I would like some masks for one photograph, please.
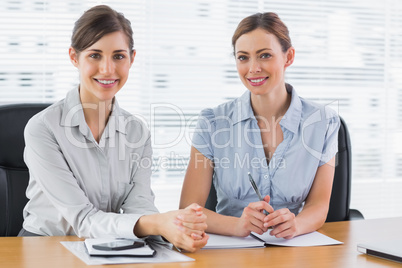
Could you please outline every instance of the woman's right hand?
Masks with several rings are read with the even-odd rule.
[[[264,214],[264,210],[271,214],[275,210],[269,204],[270,196],[264,196],[264,201],[260,201],[251,203],[246,207],[245,207],[236,227],[236,236],[240,236],[244,237],[250,235],[251,232],[256,232],[254,233],[262,234],[268,230],[268,228],[264,226],[264,218],[267,216]]]
[[[205,246],[209,237],[205,232],[207,227],[206,220],[206,216],[203,212],[202,207],[194,203],[185,208],[178,210],[141,216],[134,227],[134,234],[138,237],[143,237],[151,235],[159,235],[163,237],[178,248],[191,252],[193,252]]]
[[[209,237],[205,232],[207,227],[206,220],[206,215],[202,211],[202,207],[196,204],[192,204],[184,209],[164,213],[160,214],[161,218],[159,225],[160,234],[166,239],[178,248],[191,252],[193,252],[205,246]]]

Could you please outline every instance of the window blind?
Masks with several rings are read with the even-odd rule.
[[[287,25],[296,51],[295,63],[287,70],[286,80],[294,86],[300,96],[325,104],[331,104],[346,121],[351,135],[353,154],[352,206],[361,210],[366,218],[401,216],[402,212],[398,204],[402,203],[402,89],[402,18],[402,2],[397,0],[289,0],[285,1],[253,0],[179,0],[175,1],[151,0],[92,1],[88,0],[43,1],[5,0],[0,7],[0,103],[27,102],[54,102],[65,97],[66,92],[78,84],[78,72],[69,61],[68,52],[73,24],[84,11],[97,4],[107,4],[124,14],[131,21],[134,32],[134,44],[137,54],[127,83],[118,95],[120,106],[141,117],[151,130],[154,152],[152,186],[156,195],[156,204],[161,212],[177,208],[190,149],[191,130],[195,125],[198,113],[204,108],[212,107],[239,96],[246,90],[238,78],[231,46],[231,36],[241,19],[253,13],[271,11],[276,12]]]

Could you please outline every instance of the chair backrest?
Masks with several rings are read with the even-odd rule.
[[[333,186],[331,196],[328,215],[326,220],[327,222],[349,220],[351,188],[351,145],[349,133],[345,121],[340,117],[340,128],[338,134],[338,152],[336,156],[336,163]],[[217,198],[215,189],[212,183],[211,188],[205,207],[213,211],[216,211]]]
[[[31,117],[50,105],[48,104],[11,104],[0,106],[0,236],[16,236],[22,227],[23,219],[23,209],[28,200],[25,194],[29,179],[29,175],[27,167],[23,159],[23,152],[25,145],[23,133],[26,124]]]
[[[349,219],[350,208],[351,190],[352,161],[350,137],[348,129],[344,120],[340,116],[340,127],[338,133],[338,152],[336,156],[336,164],[329,209],[327,217],[326,222],[341,221]]]

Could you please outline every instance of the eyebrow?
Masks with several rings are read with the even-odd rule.
[[[262,48],[264,49],[257,50],[256,53],[259,53],[265,50],[273,50],[269,48]],[[244,51],[238,51],[236,54],[240,53],[249,54],[248,52]]]
[[[113,53],[119,53],[123,52],[128,53],[128,51],[123,49],[121,49],[113,51]],[[89,49],[89,51],[98,52],[100,52],[101,54],[102,50],[96,49]]]

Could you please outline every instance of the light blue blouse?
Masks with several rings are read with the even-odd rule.
[[[214,163],[214,173],[213,182],[216,189],[218,202],[216,210],[220,214],[240,217],[244,208],[251,202],[257,202],[258,198],[249,181],[247,173],[250,171],[263,197],[268,194],[271,198],[270,204],[274,209],[287,208],[297,215],[301,210],[312,185],[318,167],[324,164],[334,157],[338,149],[338,132],[340,124],[339,118],[334,110],[299,97],[291,85],[287,84],[287,90],[291,97],[291,103],[286,113],[279,123],[283,132],[283,140],[278,146],[268,165],[262,143],[260,128],[259,128],[250,103],[250,91],[245,92],[241,97],[211,109],[204,109],[200,114],[192,142],[195,148]]]

